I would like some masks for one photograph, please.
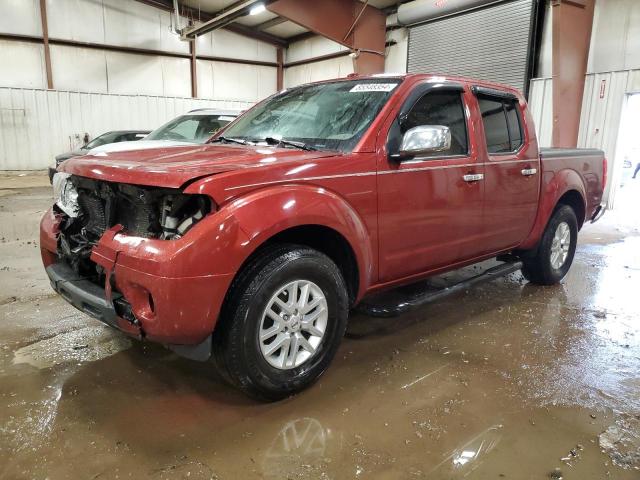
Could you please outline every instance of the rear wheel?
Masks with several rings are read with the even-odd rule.
[[[232,286],[221,317],[222,322],[214,334],[214,355],[224,377],[252,397],[265,400],[276,400],[296,393],[310,385],[323,373],[335,354],[346,327],[348,312],[348,298],[346,285],[339,269],[332,260],[320,252],[306,247],[294,245],[280,245],[265,250],[243,269]]]
[[[533,283],[543,285],[550,285],[558,283],[567,273],[572,263],[574,257],[577,241],[578,225],[575,213],[571,207],[564,205],[557,208],[548,223],[536,251],[523,255],[523,265],[522,272],[526,279]]]

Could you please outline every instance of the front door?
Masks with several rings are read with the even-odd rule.
[[[482,234],[483,183],[484,166],[478,162],[475,140],[468,133],[469,109],[465,107],[472,94],[461,87],[455,88],[446,87],[426,89],[424,95],[406,99],[413,104],[403,108],[388,133],[400,137],[411,128],[423,125],[441,125],[449,127],[452,141],[449,149],[432,155],[418,156],[406,161],[400,161],[389,158],[384,160],[378,172],[379,248],[380,282],[384,283],[422,273],[474,257],[478,251],[479,238]]]

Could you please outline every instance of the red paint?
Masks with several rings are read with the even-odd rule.
[[[463,84],[470,143],[469,155],[463,158],[435,159],[406,163],[390,161],[385,150],[388,131],[403,102],[417,84],[433,80],[428,75],[407,75],[354,150],[348,154],[212,144],[199,146],[113,153],[70,159],[60,169],[76,175],[117,182],[183,188],[185,192],[210,195],[219,209],[191,229],[182,239],[170,241],[132,237],[116,228],[107,231],[93,250],[92,259],[113,274],[116,288],[126,296],[148,339],[165,343],[194,344],[203,340],[214,330],[226,292],[243,262],[263,243],[284,230],[300,225],[320,225],[335,230],[351,244],[359,270],[358,301],[369,292],[402,284],[516,249],[534,247],[560,197],[568,191],[577,191],[585,203],[585,218],[590,218],[602,199],[603,171],[602,158],[584,157],[540,158],[531,116],[520,92],[501,85],[450,78]],[[515,155],[488,155],[480,113],[470,85],[480,85],[511,92],[518,97],[524,124],[524,145]],[[41,248],[45,266],[55,261],[57,220],[49,210],[41,221]],[[468,183],[461,179],[466,173],[485,173],[484,182]],[[527,178],[520,173],[523,168],[536,168],[538,173]],[[121,326],[134,336],[140,331],[123,321]]]

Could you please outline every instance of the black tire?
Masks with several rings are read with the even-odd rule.
[[[274,401],[293,395],[311,385],[325,370],[334,357],[346,329],[349,305],[347,287],[339,269],[331,259],[322,253],[304,246],[288,244],[270,246],[264,249],[247,264],[233,282],[221,313],[221,320],[213,336],[213,353],[216,364],[222,376],[251,397],[261,400]],[[299,366],[286,369],[278,369],[270,364],[261,351],[259,335],[264,311],[273,295],[283,286],[300,279],[312,282],[320,288],[326,300],[328,315],[324,334],[313,355]]]
[[[532,283],[540,285],[551,285],[556,284],[562,280],[570,268],[574,257],[577,243],[578,223],[574,210],[570,207],[566,205],[560,205],[556,209],[551,217],[543,234],[540,242],[535,250],[524,254],[522,258],[524,264],[522,271],[525,278]],[[569,237],[570,241],[566,259],[559,268],[555,268],[552,264],[552,249],[555,233],[561,223],[565,223],[569,228]]]

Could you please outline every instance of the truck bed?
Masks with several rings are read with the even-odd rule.
[[[579,175],[585,187],[586,211],[585,219],[589,219],[596,213],[602,203],[604,186],[606,182],[606,164],[605,155],[603,150],[583,148],[541,148],[540,153],[542,165],[542,187],[544,192],[547,179],[545,172],[553,172],[554,176],[560,176]]]

